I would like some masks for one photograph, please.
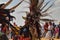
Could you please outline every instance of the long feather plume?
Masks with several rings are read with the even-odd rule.
[[[9,0],[6,4],[1,7],[1,8],[5,8],[14,0]]]

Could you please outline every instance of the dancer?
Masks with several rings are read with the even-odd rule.
[[[48,32],[46,34],[45,38],[48,38],[50,40],[54,40],[52,38],[52,34],[53,26],[51,22],[48,22]]]

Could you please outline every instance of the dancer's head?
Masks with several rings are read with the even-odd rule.
[[[5,5],[3,2],[1,5],[0,3],[0,8],[4,5]]]

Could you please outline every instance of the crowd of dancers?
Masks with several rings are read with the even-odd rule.
[[[45,22],[44,24],[42,24],[42,26],[41,25],[40,38],[46,38],[46,39],[53,40],[54,38],[60,39],[60,23],[58,25],[52,22]],[[33,37],[31,33],[30,36],[29,36],[30,31],[32,31],[29,27],[22,27],[20,26],[19,28],[18,26],[14,23],[14,26],[19,30],[19,34],[15,34],[15,32],[14,32],[10,28],[9,31],[8,31],[8,29],[6,29],[7,28],[7,26],[6,27],[4,27],[4,29],[1,30],[2,34],[6,33],[7,34],[5,36],[10,35],[8,37],[10,36],[11,39],[13,39],[13,40],[33,40],[30,38]],[[36,34],[35,31],[33,33],[35,33]],[[36,30],[35,28],[34,30]],[[11,31],[9,32],[9,31]],[[8,32],[8,33],[7,33]],[[1,35],[1,34],[0,34]],[[7,37],[6,37],[7,38]],[[36,40],[36,39],[35,39]]]
[[[57,26],[55,23],[49,22],[50,23],[46,22],[42,28],[41,33],[42,33],[42,37],[50,39],[51,37],[51,39],[54,38],[60,38],[60,22]]]

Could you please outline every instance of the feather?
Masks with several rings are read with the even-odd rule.
[[[47,9],[42,12],[43,13],[48,11],[49,9],[50,8],[51,8],[56,0],[53,1],[53,2]]]
[[[5,8],[14,0],[10,0],[5,4],[0,8]]]
[[[55,21],[57,20],[47,19],[39,19],[42,21]]]
[[[52,1],[48,1],[41,9],[42,10]]]
[[[39,0],[39,2],[37,6],[37,8],[41,8],[43,4],[44,0]]]
[[[42,12],[43,13],[49,10],[49,7],[50,9],[53,5],[52,3],[47,9]]]
[[[22,1],[18,3],[18,4],[11,8],[9,9],[13,10],[21,4],[24,0],[22,0]]]

